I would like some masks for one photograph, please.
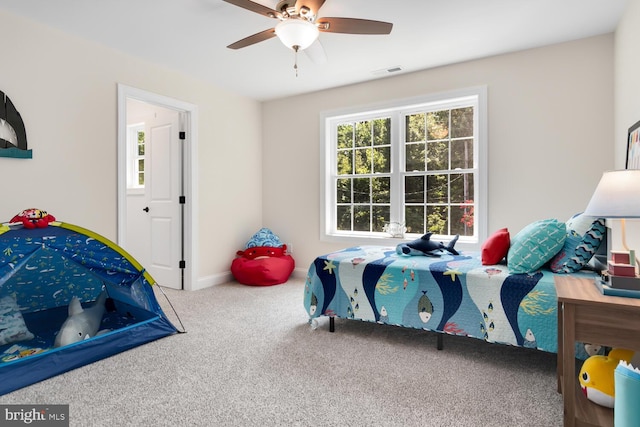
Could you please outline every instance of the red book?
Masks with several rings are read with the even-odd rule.
[[[615,263],[609,260],[608,265],[609,274],[617,276],[635,277],[635,265],[627,264]]]
[[[611,251],[612,262],[616,264],[631,264],[630,257],[630,255],[628,251]]]

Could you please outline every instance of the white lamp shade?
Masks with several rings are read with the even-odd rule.
[[[292,49],[297,45],[299,50],[303,50],[310,46],[318,37],[319,31],[315,25],[308,21],[301,19],[292,18],[279,22],[275,28],[276,34],[285,46]]]
[[[620,170],[616,171],[609,171],[604,173],[584,213],[586,215],[605,218],[640,218],[640,170]]]

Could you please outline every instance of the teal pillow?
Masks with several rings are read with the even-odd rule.
[[[536,271],[555,256],[563,247],[566,237],[566,224],[555,219],[547,219],[534,222],[528,225],[519,232],[511,240],[511,245],[507,257],[507,263],[510,273],[515,274],[531,273]]]
[[[560,273],[572,273],[581,269],[586,266],[599,248],[603,241],[606,233],[605,219],[588,216],[581,214],[576,214],[566,222],[567,236],[562,249],[551,261],[550,268],[553,272]]]

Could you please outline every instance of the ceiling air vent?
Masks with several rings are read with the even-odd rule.
[[[395,66],[391,67],[374,71],[371,74],[380,76],[381,75],[386,75],[402,71],[402,68],[399,66]]]

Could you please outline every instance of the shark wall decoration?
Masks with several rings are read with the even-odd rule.
[[[24,124],[20,114],[15,107],[10,98],[0,91],[0,157],[7,157],[32,159],[32,150],[27,149],[27,145],[26,132]]]

